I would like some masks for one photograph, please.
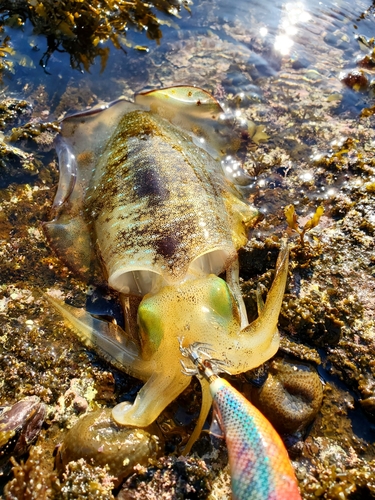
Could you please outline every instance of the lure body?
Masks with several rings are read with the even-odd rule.
[[[255,407],[224,379],[217,377],[210,383],[210,390],[213,398],[216,415],[225,437],[228,451],[232,485],[233,500],[301,500],[295,476],[287,452],[279,435],[259,410]]]

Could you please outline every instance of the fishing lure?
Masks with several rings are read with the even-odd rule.
[[[195,364],[194,368],[189,368],[182,362],[183,372],[188,375],[196,375],[208,382],[214,405],[214,415],[225,437],[228,451],[233,500],[301,500],[294,472],[284,445],[280,437],[268,420],[264,417],[260,411],[254,406],[226,380],[218,376],[218,371],[226,371],[222,361],[213,359],[206,352],[211,350],[208,344],[196,343],[184,348],[182,339],[179,346],[183,356],[191,360]]]

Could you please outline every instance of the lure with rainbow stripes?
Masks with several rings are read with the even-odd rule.
[[[192,375],[195,374],[209,381],[211,394],[213,398],[215,415],[225,436],[228,452],[231,477],[232,494],[234,500],[301,500],[294,472],[284,445],[279,435],[262,413],[224,379],[216,375],[218,370],[223,371],[222,363],[210,358],[205,351],[210,350],[208,346],[196,343],[186,347],[180,347],[183,356],[188,358],[195,364],[195,369],[187,368],[182,362],[185,373]]]

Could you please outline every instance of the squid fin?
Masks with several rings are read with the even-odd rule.
[[[225,117],[222,107],[212,95],[200,88],[191,86],[177,86],[136,94],[134,103],[149,107],[150,111],[157,114],[189,134],[195,144],[205,150],[216,159],[221,158],[226,154],[237,151],[240,145],[240,139],[233,128],[233,123]]]

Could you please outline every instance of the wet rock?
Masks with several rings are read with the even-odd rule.
[[[296,58],[292,60],[292,68],[296,70],[300,69],[304,69],[309,67],[311,65],[312,61],[306,57],[302,55],[298,58]]]
[[[140,429],[120,426],[115,423],[111,417],[111,409],[106,408],[92,412],[80,418],[66,436],[56,455],[56,465],[59,471],[63,471],[67,464],[72,461],[77,461],[82,458],[93,465],[102,467],[107,466],[109,473],[115,477],[115,484],[120,484],[123,479],[132,473],[134,466],[138,464],[146,466],[150,458],[155,458],[163,452],[163,444],[161,436],[156,424],[144,429]]]
[[[112,491],[114,487],[113,477],[109,475],[107,467],[93,466],[89,465],[83,458],[79,460],[70,462],[67,466],[63,476],[63,482],[55,498],[59,500],[89,499],[92,500],[113,500],[114,498]]]
[[[38,174],[43,165],[35,156],[36,155],[24,151],[3,141],[2,137],[0,135],[0,188],[6,187],[7,183],[6,179],[14,181],[29,181]]]
[[[210,490],[209,473],[204,461],[191,457],[169,457],[153,463],[149,468],[142,467],[138,467],[136,473],[128,479],[117,497],[118,500],[138,500],[162,498],[166,500],[171,500],[187,498],[201,499],[205,499]]]
[[[271,363],[267,380],[260,389],[253,388],[251,391],[251,400],[271,422],[280,433],[285,434],[289,434],[303,431],[310,424],[317,414],[321,406],[323,397],[323,388],[319,376],[313,367],[304,363],[292,363],[282,359],[276,359]]]

